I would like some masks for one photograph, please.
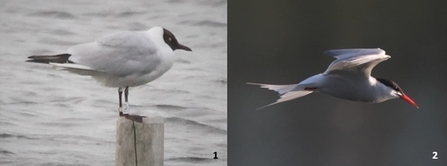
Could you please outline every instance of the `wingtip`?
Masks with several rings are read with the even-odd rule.
[[[37,56],[33,55],[30,55],[32,56],[28,56],[26,61],[24,62],[35,62],[35,59],[33,59]]]
[[[272,104],[270,104],[257,108],[256,109],[256,110],[260,110],[270,106],[274,104],[273,102]]]
[[[24,62],[40,63],[47,64],[48,64],[48,62],[37,59],[29,59]]]
[[[273,103],[260,107],[255,109],[258,110],[263,109],[270,106],[280,103],[280,102],[279,103],[278,101]]]
[[[246,84],[251,85],[262,85],[258,83],[246,82]]]

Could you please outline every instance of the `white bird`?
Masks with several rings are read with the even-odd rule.
[[[298,84],[282,85],[276,85],[252,83],[247,84],[259,85],[263,88],[276,91],[280,94],[280,98],[275,102],[257,109],[261,109],[272,105],[299,98],[314,92],[319,92],[331,95],[336,97],[353,101],[369,103],[379,103],[391,99],[400,98],[413,106],[419,108],[413,100],[408,97],[396,83],[387,79],[377,78],[371,77],[371,71],[377,64],[390,58],[390,56],[385,54],[384,50],[379,48],[375,49],[343,49],[329,50],[324,53],[336,58],[336,60],[332,62],[326,71],[308,78]]]
[[[55,55],[30,56],[28,62],[44,63],[49,64],[56,68],[69,71],[77,74],[90,76],[105,86],[110,87],[118,87],[119,101],[119,116],[130,116],[127,112],[129,106],[128,101],[128,95],[129,87],[133,87],[143,85],[158,78],[166,72],[173,66],[174,60],[174,50],[181,49],[188,51],[192,51],[189,47],[179,44],[175,36],[169,31],[161,27],[154,27],[146,31],[128,31],[120,32],[104,36],[93,42],[71,46],[66,53]],[[125,103],[123,108],[122,101],[122,94],[124,90]]]

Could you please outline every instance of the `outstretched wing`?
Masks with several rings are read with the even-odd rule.
[[[325,72],[325,74],[329,74],[340,71],[345,71],[361,74],[366,76],[370,76],[372,70],[377,64],[390,58],[390,56],[385,54],[385,51],[379,48],[374,49],[341,49],[331,50],[325,51],[326,54],[336,58],[336,60],[332,62],[328,68]]]

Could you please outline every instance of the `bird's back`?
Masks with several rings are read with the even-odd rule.
[[[336,97],[353,101],[373,103],[382,102],[378,101],[376,95],[379,93],[377,88],[373,88],[376,86],[376,79],[372,77],[364,77],[363,75],[359,75],[348,72],[339,71],[339,72],[324,75],[324,80],[322,83],[321,87],[318,88],[318,91]]]

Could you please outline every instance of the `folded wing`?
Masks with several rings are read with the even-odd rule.
[[[82,65],[90,68],[93,70],[99,71],[113,75],[122,76],[130,75],[133,73],[140,73],[147,74],[155,70],[155,69],[161,62],[162,57],[158,54],[157,49],[152,41],[144,35],[138,32],[120,32],[100,38],[95,42],[82,44],[71,47],[67,52],[72,55],[69,60],[70,60],[74,63]]]

